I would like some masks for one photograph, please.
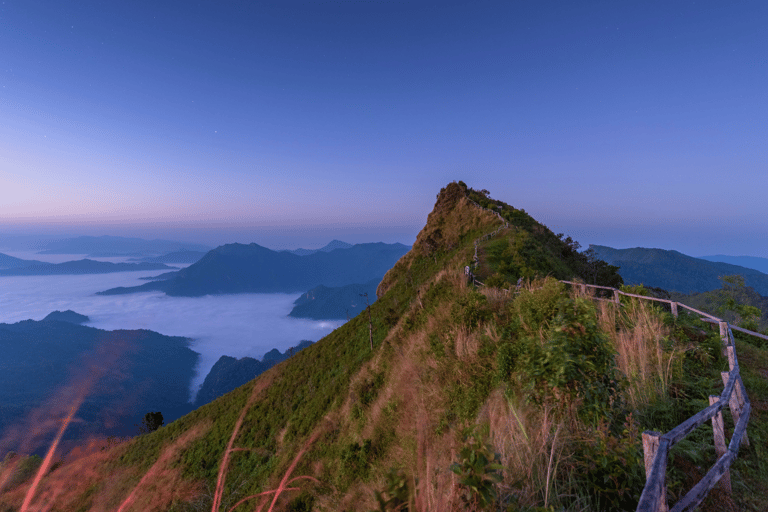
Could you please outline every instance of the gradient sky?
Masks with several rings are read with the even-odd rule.
[[[32,232],[176,238],[212,244],[253,241],[271,247],[317,247],[336,237],[350,242],[377,241],[412,243],[443,185],[458,179],[528,212],[555,231],[568,233],[583,244],[658,247],[699,255],[720,253],[768,256],[768,121],[768,2],[677,1],[651,2],[418,1],[142,2],[4,0],[0,6],[0,233]]]

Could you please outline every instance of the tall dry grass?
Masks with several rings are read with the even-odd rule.
[[[503,481],[499,484],[500,494],[509,498],[514,496],[519,507],[547,507],[559,504],[559,495],[566,491],[559,488],[557,482],[562,480],[562,472],[566,470],[568,458],[567,445],[570,430],[565,420],[556,417],[548,407],[541,408],[526,404],[524,400],[508,399],[498,389],[488,400],[480,414],[480,420],[488,423],[490,427],[490,441],[496,452],[500,454],[503,467]]]
[[[684,353],[690,347],[677,345],[669,341],[670,329],[665,326],[661,317],[648,302],[634,299],[619,312],[613,303],[601,302],[598,308],[598,317],[603,329],[610,337],[616,352],[616,365],[627,380],[626,399],[634,410],[654,402],[666,396],[676,371],[680,366]]]

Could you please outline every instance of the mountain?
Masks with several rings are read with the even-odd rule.
[[[599,284],[621,282],[614,268],[578,251],[575,241],[556,234],[522,211],[458,182],[443,187],[413,247],[383,276],[369,315],[356,316],[325,337],[252,380],[157,431],[107,449],[82,462],[66,463],[42,479],[39,502],[53,510],[117,509],[186,511],[275,509],[288,511],[419,510],[634,510],[645,482],[641,433],[648,429],[666,432],[707,405],[709,395],[722,391],[721,369],[727,367],[716,332],[682,314],[677,322],[633,299],[620,312],[610,301],[597,301],[557,279],[594,279]],[[765,494],[751,489],[766,489],[764,439],[768,438],[768,409],[754,406],[750,420],[751,448],[740,451],[738,471],[732,471],[733,497],[715,493],[710,510],[722,510],[723,499],[738,502],[731,509],[766,510]],[[705,427],[670,458],[666,484],[672,504],[716,459]],[[754,404],[768,384],[763,372],[768,352],[739,345],[740,367]],[[0,505],[17,510],[27,487],[22,486],[0,495]],[[476,287],[464,272],[467,265],[480,281],[495,285]]]
[[[305,256],[317,253],[318,252],[330,252],[337,249],[348,249],[352,247],[352,245],[345,242],[334,239],[329,243],[325,246],[319,249],[311,250],[313,249],[305,249],[301,248],[293,250],[286,250],[280,252],[289,252],[295,254],[299,256]]]
[[[720,288],[720,277],[726,275],[739,275],[744,276],[746,284],[762,295],[768,295],[768,275],[753,269],[725,263],[713,262],[685,255],[677,251],[669,250],[640,248],[622,249],[615,249],[605,246],[589,245],[597,257],[620,268],[619,272],[627,284],[643,284],[681,293],[703,292]]]
[[[51,275],[96,274],[132,271],[144,271],[174,268],[161,263],[115,263],[98,261],[87,259],[72,261],[55,264],[54,263],[34,262],[25,266],[12,268],[0,269],[0,276],[18,276]]]
[[[180,242],[165,240],[146,240],[138,238],[130,238],[114,236],[82,236],[47,242],[42,246],[40,254],[87,254],[93,257],[131,256],[158,255],[185,250],[206,252],[211,248],[200,244]]]
[[[0,253],[0,270],[7,269],[21,268],[32,265],[44,264],[43,262],[35,260],[26,260],[14,257],[4,254]]]
[[[79,314],[71,310],[67,310],[62,312],[57,310],[52,312],[45,317],[42,321],[55,321],[66,322],[79,325],[90,321],[88,316]]]
[[[703,256],[699,258],[702,259],[713,262],[721,262],[757,270],[764,273],[768,274],[768,258],[745,256],[711,255],[713,256]]]
[[[233,390],[245,384],[278,363],[287,359],[313,343],[305,339],[296,346],[281,353],[276,348],[267,353],[261,361],[254,358],[246,357],[238,359],[228,356],[223,356],[214,364],[197,394],[195,402],[195,407],[200,407]]]
[[[132,258],[128,261],[138,261],[154,263],[194,263],[199,260],[205,255],[207,251],[180,250],[159,256],[140,258]]]
[[[43,321],[26,320],[12,324],[0,324],[0,433],[0,454],[8,448],[7,443],[23,439],[27,450],[35,450],[51,441],[48,435],[25,437],[25,432],[17,430],[28,421],[40,421],[41,415],[67,409],[73,399],[72,390],[83,389],[88,394],[78,413],[78,422],[67,430],[66,439],[82,441],[93,435],[122,435],[135,433],[135,425],[146,412],[161,410],[169,421],[189,411],[189,389],[199,355],[190,349],[188,338],[166,336],[147,330],[123,330],[107,331],[76,324],[88,318],[71,311],[50,313]]]
[[[289,316],[300,318],[308,318],[317,320],[330,319],[350,319],[366,308],[366,298],[361,296],[367,293],[369,304],[376,300],[376,292],[377,286],[381,279],[377,278],[365,284],[352,284],[341,287],[328,287],[321,285],[310,290],[297,299]]]
[[[99,294],[109,295],[154,290],[160,290],[171,296],[200,296],[208,294],[299,292],[321,285],[332,286],[342,286],[353,283],[366,282],[384,274],[410,248],[401,244],[370,243],[358,244],[346,249],[337,249],[330,252],[321,251],[303,257],[287,252],[277,252],[253,243],[248,245],[230,244],[219,247],[209,252],[199,261],[182,270],[169,279],[147,283],[138,287],[109,289]]]

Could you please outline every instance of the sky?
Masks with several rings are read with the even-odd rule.
[[[642,2],[466,1],[194,1],[136,2],[4,0],[0,5],[0,233],[116,235],[175,239],[205,243],[254,242],[273,248],[320,247],[335,237],[351,243],[375,241],[413,243],[443,185],[457,179],[529,213],[555,231],[567,233],[583,244],[674,249],[691,255],[722,254],[768,256],[768,218],[764,200],[768,186],[768,68],[768,3],[707,1]]]

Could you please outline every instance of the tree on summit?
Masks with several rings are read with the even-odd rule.
[[[139,428],[140,435],[149,433],[153,432],[157,430],[164,425],[164,421],[162,413],[158,411],[159,412],[150,412],[146,413]]]

